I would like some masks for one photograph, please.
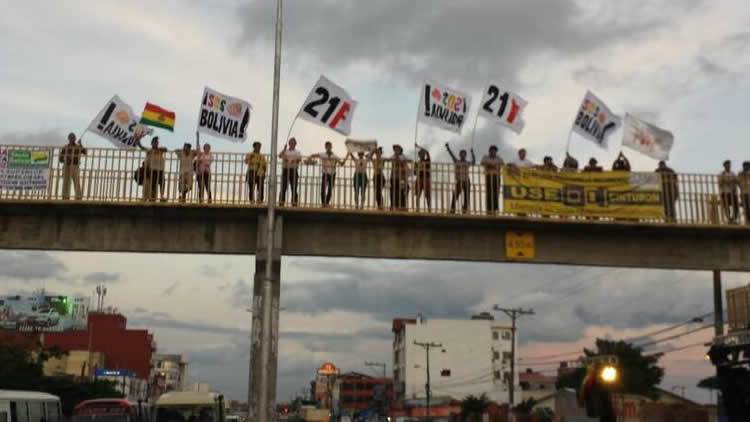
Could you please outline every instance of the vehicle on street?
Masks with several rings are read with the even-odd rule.
[[[86,400],[79,403],[74,408],[73,413],[72,422],[150,422],[150,413],[148,405],[142,402],[133,403],[125,399],[115,398],[109,399],[100,399]]]
[[[226,412],[223,396],[215,393],[181,392],[169,392],[161,395],[156,401],[152,413],[152,422],[226,422]]]
[[[32,391],[6,390],[0,390],[0,422],[63,422],[60,401],[59,397],[48,393]]]

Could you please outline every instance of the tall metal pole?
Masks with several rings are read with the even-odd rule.
[[[429,422],[430,416],[430,403],[431,395],[430,372],[430,348],[438,347],[442,347],[442,343],[428,342],[420,342],[414,341],[413,345],[419,346],[424,348],[426,352],[426,382],[425,386],[426,398],[426,420]]]
[[[722,336],[724,333],[723,324],[724,326],[723,317],[722,286],[721,272],[718,270],[713,270],[713,283],[714,305],[715,336]]]
[[[494,310],[504,312],[507,316],[511,318],[512,323],[511,334],[512,332],[511,341],[511,373],[509,383],[509,404],[511,408],[514,406],[515,378],[515,364],[516,358],[515,354],[516,336],[516,319],[522,315],[534,315],[534,311],[531,309],[526,310],[522,308],[502,308],[495,304]]]
[[[272,322],[272,318],[278,318],[278,313],[273,313],[273,273],[272,268],[274,244],[277,151],[278,131],[279,94],[281,62],[282,26],[282,0],[277,0],[276,21],[274,71],[271,140],[269,186],[267,221],[267,230],[265,276],[262,292],[260,361],[262,370],[259,376],[259,386],[256,399],[257,407],[257,422],[271,422],[273,418],[273,400],[271,374],[277,368],[271,368],[271,345],[277,343],[278,332],[272,332],[272,326],[278,326]],[[251,385],[247,391],[252,391]]]

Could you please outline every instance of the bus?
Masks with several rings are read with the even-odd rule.
[[[72,422],[150,422],[150,413],[147,405],[143,402],[133,403],[125,399],[114,398],[110,399],[95,399],[82,401],[75,406],[72,416]]]
[[[169,392],[162,394],[156,401],[152,413],[152,422],[225,422],[225,410],[223,396],[213,393],[185,392]]]
[[[28,391],[0,390],[0,422],[63,422],[60,400],[58,396],[42,392]]]

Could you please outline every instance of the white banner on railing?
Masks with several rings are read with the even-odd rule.
[[[4,147],[0,149],[0,188],[4,189],[21,190],[29,190],[46,189],[47,187],[50,162],[50,152],[46,150],[10,149]]]
[[[197,130],[202,133],[239,143],[245,141],[247,136],[246,129],[249,123],[252,107],[250,103],[246,101],[220,93],[205,86],[201,102]]]
[[[96,134],[108,140],[117,147],[132,148],[136,147],[136,136],[141,134],[146,135],[153,133],[153,129],[149,127],[144,127],[139,124],[140,117],[134,114],[132,108],[115,94],[112,98],[97,115],[88,127],[88,131]]]

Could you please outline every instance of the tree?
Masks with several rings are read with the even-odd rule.
[[[697,385],[698,388],[701,388],[711,390],[719,390],[720,388],[718,378],[715,376],[710,376],[699,381]]]
[[[537,405],[537,401],[533,398],[529,398],[522,401],[513,407],[513,411],[521,415],[531,415],[534,407]]]
[[[84,400],[99,398],[119,398],[123,396],[110,381],[100,380],[77,380],[72,376],[44,376],[43,371],[44,362],[52,357],[60,357],[66,353],[60,349],[53,348],[43,349],[40,344],[22,345],[10,342],[1,342],[0,347],[0,389],[15,389],[22,390],[43,391],[60,397],[64,415],[71,415],[74,405]]]
[[[485,393],[480,396],[468,395],[461,403],[461,417],[462,421],[480,420],[481,415],[489,404],[491,402]]]
[[[596,350],[583,349],[585,358],[602,355],[613,355],[618,357],[618,382],[612,386],[612,391],[621,393],[640,394],[653,399],[658,398],[659,393],[657,387],[661,382],[664,375],[664,369],[656,365],[662,354],[654,354],[644,355],[642,349],[627,342],[602,339],[596,339]],[[557,389],[567,388],[579,389],[586,374],[586,368],[581,367],[559,377],[557,383]]]

